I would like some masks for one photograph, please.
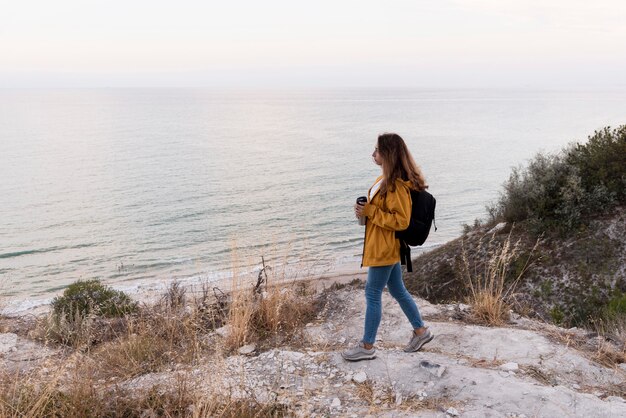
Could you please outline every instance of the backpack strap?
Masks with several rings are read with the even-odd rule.
[[[411,250],[404,240],[400,240],[400,255],[401,265],[406,265],[407,267],[407,272],[412,272]]]

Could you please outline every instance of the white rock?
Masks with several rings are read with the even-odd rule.
[[[505,363],[499,366],[500,369],[506,371],[514,371],[519,370],[519,368],[518,363],[514,362],[507,362],[509,363]]]
[[[0,335],[0,355],[8,352],[14,351],[17,344],[17,335],[13,333],[5,333]]]
[[[365,372],[361,371],[361,372],[356,373],[352,378],[353,381],[360,384],[360,383],[364,383],[367,379],[367,375]]]
[[[242,355],[249,355],[255,352],[256,350],[256,346],[253,344],[249,344],[243,346],[238,349],[238,353]]]
[[[431,374],[437,377],[441,377],[445,371],[446,367],[436,363],[425,360],[420,362],[420,367],[425,369],[426,370]]]
[[[471,307],[469,305],[461,303],[459,303],[458,306],[461,311],[466,311],[470,310]]]
[[[446,413],[451,416],[459,416],[459,414],[457,410],[455,408],[451,407],[446,410]]]
[[[293,361],[298,361],[302,359],[305,355],[306,354],[298,352],[290,351],[280,351],[280,356],[286,359]]]
[[[488,234],[496,233],[505,228],[506,226],[506,222],[502,222],[500,223],[499,223],[490,230],[489,229]]]
[[[227,338],[230,333],[230,325],[226,325],[222,327],[215,330],[215,333],[223,338]]]
[[[338,398],[334,398],[331,404],[331,408],[339,408],[341,405],[341,400]]]
[[[399,392],[398,391],[395,395],[395,402],[396,406],[400,406],[402,403],[402,394]]]
[[[621,397],[617,396],[610,396],[606,398],[606,401],[613,401],[622,403],[626,403],[626,400]]]
[[[624,371],[626,371],[626,363],[620,363],[618,367]]]

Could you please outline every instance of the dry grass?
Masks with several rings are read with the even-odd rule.
[[[106,378],[128,378],[145,373],[159,371],[173,364],[191,364],[213,349],[208,346],[207,334],[225,321],[224,301],[220,300],[211,300],[209,290],[204,286],[201,294],[190,298],[186,297],[186,290],[175,282],[170,285],[157,303],[151,306],[142,306],[138,313],[120,318],[77,317],[70,321],[65,318],[50,314],[37,320],[29,336],[45,344],[66,346],[87,354],[99,365],[101,375]]]
[[[593,323],[596,332],[601,335],[612,341],[617,345],[626,346],[626,314],[622,313],[616,313],[612,315],[605,314],[602,318],[596,319]]]
[[[546,334],[548,338],[567,347],[577,350],[587,358],[609,368],[614,368],[621,373],[617,367],[620,363],[626,363],[626,344],[622,341],[613,341],[600,333],[595,337],[590,337],[587,332],[583,335],[557,328]]]
[[[265,344],[279,343],[296,335],[299,328],[317,312],[316,297],[310,293],[305,284],[284,280],[279,276],[271,276],[271,284],[255,289],[235,282],[229,296],[204,284],[200,294],[193,294],[177,283],[173,283],[155,305],[143,305],[136,314],[108,320],[91,316],[66,319],[49,316],[39,319],[26,333],[43,344],[61,348],[54,361],[29,367],[29,372],[0,372],[0,417],[37,417],[41,416],[90,417],[118,416],[269,417],[286,416],[290,411],[278,402],[263,403],[256,400],[246,387],[237,395],[224,396],[222,374],[225,369],[222,356],[245,343],[253,341]],[[129,379],[155,372],[189,369],[190,365],[206,364],[211,355],[215,369],[208,385],[183,379],[165,387],[154,386],[146,390],[133,389]],[[232,330],[227,341],[221,341],[210,331],[225,324]]]
[[[232,292],[232,302],[229,308],[228,322],[229,328],[228,334],[225,344],[226,348],[232,350],[249,343],[263,341],[280,336],[283,341],[294,336],[297,330],[315,315],[317,310],[316,301],[313,297],[299,295],[296,284],[292,283],[285,286],[271,286],[265,291],[259,294],[246,289],[238,289]]]
[[[428,396],[425,394],[422,396],[415,395],[403,396],[394,390],[392,386],[376,387],[370,380],[360,384],[356,384],[356,394],[358,398],[366,402],[372,414],[377,415],[390,410],[397,412],[414,412],[426,410],[435,410],[444,411],[450,407],[459,407],[461,403],[452,401],[445,397]]]
[[[373,406],[375,401],[375,393],[373,384],[369,380],[364,382],[356,385],[356,394],[358,398],[366,402],[369,406]]]
[[[226,350],[233,350],[246,344],[264,341],[279,337],[283,341],[291,339],[304,324],[313,318],[318,309],[317,299],[304,282],[298,282],[280,277],[274,277],[270,274],[264,281],[259,280],[256,286],[251,288],[242,285],[236,276],[233,279],[231,290],[231,301],[228,311],[228,333],[225,343]]]
[[[52,343],[56,343],[68,346],[77,349],[83,349],[91,345],[96,338],[95,334],[97,331],[95,315],[88,315],[84,316],[78,311],[71,319],[63,315],[59,316],[50,311],[45,317],[36,318],[35,329],[29,333],[32,337],[46,344]]]
[[[617,347],[613,344],[607,341],[601,341],[598,345],[597,349],[590,358],[606,367],[615,367],[622,363],[626,363],[626,345],[622,345],[621,349]]]
[[[159,371],[173,364],[193,364],[199,361],[208,353],[214,350],[209,344],[207,335],[215,326],[223,321],[221,310],[215,307],[208,308],[204,296],[194,299],[191,305],[186,305],[181,288],[176,283],[169,287],[160,302],[153,306],[142,308],[138,315],[126,318],[125,330],[117,338],[99,345],[92,349],[92,356],[101,367],[101,373],[107,377],[119,377],[128,378],[146,373]]]
[[[522,366],[522,370],[529,376],[536,380],[543,385],[547,386],[548,385],[553,386],[557,386],[557,381],[553,373],[542,370],[540,367],[532,365],[526,365]]]
[[[151,417],[155,416],[174,417],[276,417],[285,416],[289,410],[283,405],[278,403],[262,404],[253,399],[237,399],[226,396],[210,389],[204,392],[194,389],[196,385],[187,375],[179,375],[173,383],[166,388],[154,385],[147,389],[141,390],[120,386],[106,387],[97,384],[88,366],[69,367],[65,363],[54,370],[50,377],[36,373],[7,375],[0,373],[0,418],[43,417],[42,416],[79,418],[88,417]]]
[[[604,322],[604,326],[598,330],[599,334],[608,339],[602,342],[599,346],[595,357],[596,361],[609,367],[614,367],[621,363],[626,363],[626,315],[622,314],[613,318],[608,319]]]
[[[233,279],[231,291],[231,301],[228,310],[227,325],[228,323],[228,332],[225,345],[232,349],[240,347],[248,343],[254,338],[251,327],[252,317],[255,310],[256,295],[248,288],[243,287],[239,278],[235,275]]]
[[[519,281],[528,268],[532,254],[536,248],[537,243],[523,266],[514,279],[506,283],[512,262],[520,256],[520,241],[511,243],[511,231],[502,243],[497,243],[494,233],[487,245],[487,253],[486,262],[481,265],[475,261],[470,263],[465,247],[462,248],[463,272],[469,291],[467,303],[472,306],[471,316],[476,322],[487,325],[498,326],[509,320],[509,313],[511,308],[510,297]],[[477,246],[482,247],[482,239]],[[480,250],[475,252],[479,254]]]

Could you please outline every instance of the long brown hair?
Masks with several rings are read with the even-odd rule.
[[[380,192],[384,195],[388,191],[395,192],[395,181],[398,179],[409,181],[412,189],[419,191],[425,190],[428,186],[421,170],[414,160],[404,141],[398,134],[392,133],[386,133],[379,135],[377,143],[378,151],[382,159],[383,179]]]

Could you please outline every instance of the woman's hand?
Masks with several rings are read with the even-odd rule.
[[[355,204],[354,206],[354,210],[356,218],[360,218],[360,217],[364,216],[364,209],[365,205]]]

